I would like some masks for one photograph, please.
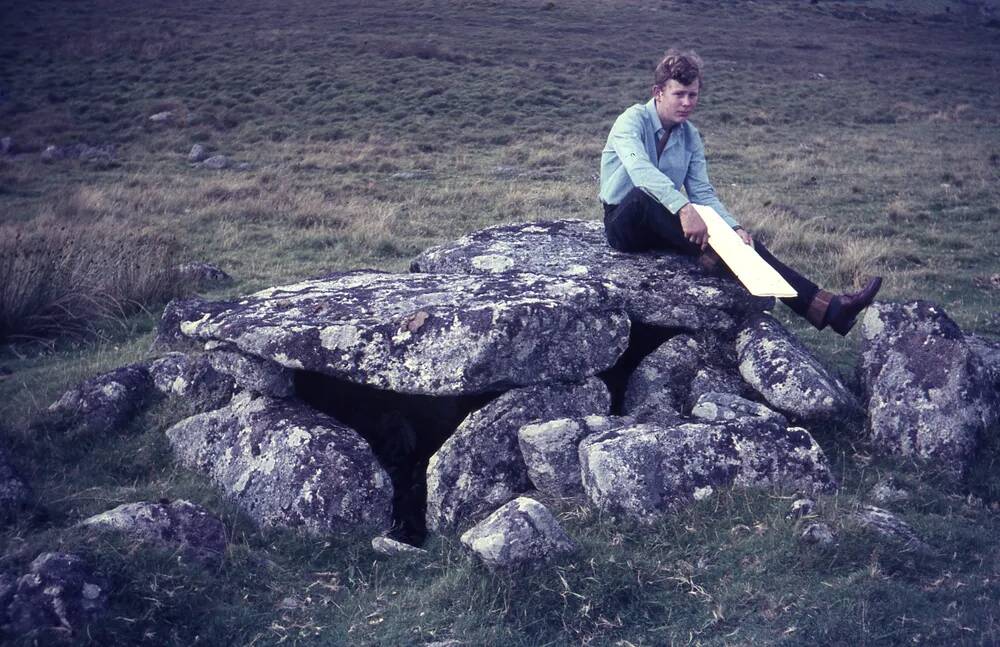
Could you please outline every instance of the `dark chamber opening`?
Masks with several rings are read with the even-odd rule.
[[[616,415],[621,415],[625,391],[629,378],[643,359],[666,341],[684,331],[677,329],[665,328],[633,321],[631,327],[628,347],[618,360],[613,366],[598,375],[608,387],[612,397],[611,414]]]
[[[380,463],[390,476],[394,489],[392,538],[416,545],[423,543],[427,534],[425,522],[426,498],[426,470],[429,459],[451,435],[469,413],[480,408],[500,394],[496,393],[466,396],[436,396],[403,394],[352,383],[315,372],[296,371],[295,382],[296,394],[306,403],[357,431],[369,444]]]

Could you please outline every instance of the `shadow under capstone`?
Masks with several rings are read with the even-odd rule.
[[[612,397],[611,410],[611,415],[622,415],[622,410],[626,388],[629,378],[644,358],[669,339],[686,331],[677,329],[660,327],[642,323],[632,320],[628,347],[613,366],[598,375],[607,385]]]
[[[312,407],[334,418],[358,432],[370,445],[376,457],[391,478],[394,490],[392,538],[414,545],[423,544],[427,534],[425,522],[426,500],[426,470],[430,458],[452,434],[469,413],[481,408],[501,393],[458,396],[436,396],[404,394],[353,383],[311,371],[296,371],[294,383],[298,397]]]

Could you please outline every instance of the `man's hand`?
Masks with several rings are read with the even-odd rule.
[[[754,247],[754,243],[752,237],[749,232],[741,227],[735,230],[745,244]]]
[[[708,236],[708,232],[707,227],[703,220],[693,206],[689,203],[682,207],[678,213],[682,230],[686,239],[703,249],[707,246]]]

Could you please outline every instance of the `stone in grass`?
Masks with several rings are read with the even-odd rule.
[[[898,548],[906,552],[916,552],[927,553],[932,551],[931,547],[922,540],[910,526],[896,515],[884,509],[874,506],[866,505],[856,512],[851,514],[850,520],[862,529],[870,531],[891,542]]]
[[[812,516],[815,509],[815,501],[809,498],[800,498],[798,499],[794,500],[785,518],[792,519],[800,519],[804,517]]]
[[[929,460],[956,476],[963,474],[972,462],[982,434],[996,418],[1000,405],[994,378],[983,360],[990,355],[969,343],[956,323],[937,305],[923,300],[906,303],[876,303],[866,311],[862,326],[862,350],[859,370],[868,398],[868,429],[871,440],[883,452]]]
[[[531,482],[539,491],[556,496],[569,497],[583,494],[580,472],[578,445],[586,436],[628,423],[631,419],[614,416],[590,415],[577,418],[561,418],[544,422],[525,425],[518,430],[518,441],[522,456],[526,464]]]
[[[806,526],[800,536],[800,540],[804,543],[821,547],[828,547],[836,543],[836,538],[832,530],[827,523],[820,522],[815,522]]]
[[[137,541],[169,546],[175,545],[199,558],[219,558],[224,553],[227,545],[226,532],[223,522],[201,506],[185,500],[178,500],[171,502],[140,502],[125,504],[82,521],[82,526],[122,533]]]
[[[128,423],[140,410],[154,390],[154,385],[146,365],[133,364],[88,379],[66,393],[49,407],[32,425],[36,427],[76,434],[95,434],[114,433]]]
[[[740,375],[775,408],[796,419],[813,420],[836,418],[856,413],[860,410],[855,398],[836,377],[829,373],[815,357],[770,315],[759,315],[746,323],[737,336],[737,347]]]
[[[782,488],[815,493],[831,492],[836,486],[824,453],[804,429],[785,428],[770,421],[756,418],[740,418],[720,423],[685,423],[667,427],[648,424],[627,426],[590,436],[581,441],[579,450],[583,486],[591,501],[600,509],[648,523],[709,495],[718,487]]]
[[[548,509],[536,501],[526,497],[518,497],[503,506],[461,536],[461,542],[490,568],[507,568],[544,563],[575,552],[578,548],[575,542],[568,536]]]
[[[190,163],[196,163],[204,161],[208,156],[208,152],[205,146],[201,144],[194,144],[188,153],[187,160]]]
[[[467,416],[452,435],[430,459],[427,470],[427,498],[426,519],[428,530],[441,533],[453,531],[477,521],[503,503],[531,488],[527,467],[522,457],[518,442],[518,430],[524,425],[534,421],[609,413],[611,397],[608,389],[599,378],[591,378],[582,384],[551,384],[520,388],[508,392]]]
[[[95,573],[80,556],[65,553],[51,552],[39,555],[31,564],[29,571],[18,579],[12,598],[6,606],[7,621],[3,630],[9,635],[35,638],[43,643],[61,641],[84,635],[87,625],[95,621],[106,611],[108,602],[108,584],[105,578]]]
[[[630,323],[613,288],[595,281],[517,273],[490,276],[410,274],[406,275],[360,270],[273,288],[234,301],[214,303],[192,302],[178,303],[170,314],[182,334],[195,340],[229,342],[245,353],[266,358],[290,368],[314,371],[352,382],[404,393],[432,395],[456,395],[495,392],[538,383],[580,381],[611,367],[627,346]]]
[[[173,119],[174,115],[172,111],[162,111],[149,116],[149,120],[155,123],[162,123],[170,121]]]
[[[276,398],[287,398],[294,394],[294,376],[293,371],[273,361],[233,350],[232,346],[210,342],[206,345],[208,361],[216,371],[233,379],[237,386],[241,389]]]
[[[887,504],[903,502],[910,499],[910,493],[898,483],[894,477],[888,476],[875,484],[869,493],[869,497],[875,502],[883,505]]]
[[[230,159],[224,155],[214,155],[204,159],[200,164],[200,167],[215,170],[222,170],[228,168],[231,164]]]
[[[371,541],[372,548],[375,552],[386,556],[405,556],[426,555],[427,551],[416,546],[395,540],[386,536],[376,536]]]
[[[197,261],[180,264],[175,268],[179,281],[183,284],[197,290],[211,289],[233,283],[232,277],[217,265],[210,263]]]
[[[207,475],[258,525],[299,528],[316,535],[364,530],[385,531],[390,528],[393,490],[389,476],[379,464],[366,441],[356,432],[335,420],[293,400],[278,400],[241,391],[224,409],[189,417],[168,429],[166,434],[179,461],[185,466]]]
[[[232,377],[222,374],[214,368],[204,354],[188,354],[177,352],[172,352],[152,362],[149,367],[149,371],[157,390],[169,397],[180,397],[197,412],[211,411],[225,406],[231,399],[236,389],[236,385]]]

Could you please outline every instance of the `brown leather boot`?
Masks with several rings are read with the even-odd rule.
[[[842,336],[846,336],[856,322],[857,315],[872,303],[882,284],[882,277],[873,277],[863,289],[852,293],[839,295],[832,300],[826,314],[826,323],[836,332]]]

